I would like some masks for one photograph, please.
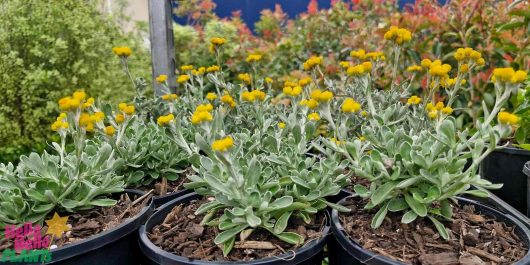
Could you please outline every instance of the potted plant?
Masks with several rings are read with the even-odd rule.
[[[86,138],[93,133],[104,133],[105,129],[104,123],[105,115],[94,108],[94,98],[88,98],[84,92],[78,91],[71,96],[63,98],[59,102],[62,113],[52,125],[52,129],[58,133],[60,141],[51,144],[56,154],[44,153],[40,155],[35,153],[21,157],[19,163],[16,167],[12,164],[0,164],[0,227],[5,230],[6,235],[11,234],[10,240],[4,241],[3,261],[20,262],[46,262],[50,264],[95,264],[105,259],[107,264],[130,264],[136,259],[134,240],[138,237],[136,231],[154,209],[148,198],[140,193],[132,191],[124,191],[123,177],[115,174],[123,162],[115,157],[113,149],[109,144],[96,142]],[[28,234],[28,227],[35,230]],[[68,139],[72,140],[71,146]]]
[[[488,156],[481,165],[480,171],[482,176],[487,179],[494,182],[502,182],[506,184],[500,189],[493,192],[518,210],[528,216],[530,212],[528,209],[529,206],[526,198],[529,194],[527,184],[527,179],[523,173],[519,169],[523,167],[526,161],[530,160],[530,90],[527,86],[525,90],[521,89],[516,97],[516,103],[517,107],[515,112],[518,116],[518,122],[514,127],[516,128],[515,133],[506,138],[507,143]]]

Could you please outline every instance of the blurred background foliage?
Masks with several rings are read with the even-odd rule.
[[[123,33],[119,23],[128,19],[122,12],[116,12],[111,16],[101,12],[102,1],[94,0],[79,1],[75,0],[47,1],[37,0],[11,0],[0,2],[0,103],[0,162],[16,160],[20,154],[32,151],[41,152],[46,146],[46,142],[53,135],[49,127],[58,114],[56,104],[59,98],[81,88],[91,95],[114,103],[132,99],[134,92],[118,61],[112,51],[112,46],[127,45],[133,48],[133,54],[130,59],[132,71],[136,74],[150,79],[150,58],[147,50],[143,46],[138,32]]]

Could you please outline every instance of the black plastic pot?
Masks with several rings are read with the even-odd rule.
[[[151,200],[136,216],[114,228],[84,240],[70,244],[52,251],[52,261],[45,264],[68,265],[93,265],[97,264],[114,265],[123,265],[138,264],[139,257],[138,234],[137,230],[154,211],[154,205]],[[140,196],[145,193],[135,190],[125,190],[131,196]],[[37,264],[35,263],[2,263],[5,264]]]
[[[238,265],[242,264],[267,265],[290,265],[294,264],[313,265],[321,265],[323,257],[323,248],[326,241],[325,237],[312,241],[305,246],[295,251],[295,253],[287,253],[277,257],[245,262],[210,262],[198,260],[193,260],[167,252],[154,245],[147,236],[147,231],[151,231],[154,226],[161,223],[170,211],[178,204],[187,203],[202,196],[195,193],[191,193],[175,199],[161,206],[158,211],[151,216],[144,225],[139,228],[140,238],[140,248],[144,256],[142,262],[143,265],[200,265],[226,264],[231,264]],[[323,231],[324,235],[329,234],[330,226],[326,226]]]
[[[399,262],[372,252],[363,248],[349,238],[342,225],[339,219],[339,215],[337,210],[333,210],[332,213],[331,229],[336,239],[336,245],[327,246],[333,251],[330,250],[329,265],[355,265],[359,264],[380,265],[392,264],[393,265],[403,265],[404,263]],[[471,204],[475,206],[475,209],[483,214],[495,217],[499,221],[505,222],[508,226],[515,226],[515,232],[521,241],[525,242],[526,246],[530,246],[530,230],[520,222],[509,214],[504,214],[492,208],[470,199],[458,198],[460,204]],[[523,259],[513,264],[520,265],[530,264],[530,253],[527,253]],[[344,203],[346,197],[339,202],[339,204]]]
[[[153,196],[153,202],[156,208],[160,207],[161,206],[166,203],[175,199],[191,193],[194,191],[190,189],[186,189],[181,191],[170,193],[168,193],[164,195],[158,196]]]
[[[530,151],[526,150],[509,147],[506,147],[495,151],[485,158],[480,167],[480,175],[484,178],[494,183],[504,183],[502,189],[494,190],[492,192],[521,212],[529,216],[530,212],[528,209],[527,197],[529,192],[527,177],[523,174],[522,169],[525,163],[530,160]]]

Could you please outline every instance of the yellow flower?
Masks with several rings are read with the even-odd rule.
[[[319,121],[320,119],[320,117],[318,113],[314,112],[315,113],[312,113],[307,116],[309,120],[314,121]]]
[[[189,71],[194,69],[194,66],[192,65],[183,65],[182,67],[181,65],[181,70],[184,71]]]
[[[360,136],[359,139],[361,141],[365,141],[366,140],[364,136]]]
[[[256,100],[257,99],[261,101],[263,101],[265,99],[266,95],[263,91],[259,90],[254,90],[250,93],[252,93]]]
[[[361,116],[366,117],[370,114],[366,111],[361,111]]]
[[[203,75],[205,73],[206,69],[205,67],[199,67],[196,71],[195,69],[191,71],[192,74],[196,76]]]
[[[219,37],[214,37],[210,39],[211,44],[215,46],[221,46],[225,44],[226,43],[226,39]]]
[[[294,87],[298,85],[296,82],[286,81],[284,83],[284,87]]]
[[[156,81],[159,83],[163,83],[167,80],[168,76],[163,74],[161,76],[160,74],[157,78],[156,76]]]
[[[183,83],[187,82],[190,78],[190,76],[186,74],[182,74],[184,75],[180,75],[177,79],[178,84],[179,83]]]
[[[92,115],[90,117],[92,122],[100,122],[104,120],[105,116],[105,114],[104,113],[100,111],[101,112],[96,112]]]
[[[364,70],[364,72],[370,72],[372,68],[372,63],[370,62],[364,62],[361,64]]]
[[[428,117],[431,119],[435,119],[439,116],[438,115],[437,111],[431,111],[428,113]]]
[[[311,56],[313,57],[311,57],[303,63],[303,66],[304,70],[310,70],[316,66],[321,65],[322,65],[323,57]]]
[[[51,125],[51,128],[52,130],[57,132],[63,129],[67,129],[69,127],[69,123],[65,121],[67,117],[66,113],[61,113],[57,118],[55,122]]]
[[[218,140],[217,140],[212,143],[212,149],[215,151],[221,152],[225,152],[229,150],[234,144],[234,142],[231,136],[228,136],[222,139]]]
[[[482,66],[486,65],[485,64],[485,60],[482,58],[481,58],[476,61],[477,65]]]
[[[124,122],[125,118],[123,114],[117,114],[115,118],[115,121],[119,124]]]
[[[306,99],[302,100],[299,104],[303,106],[307,106],[309,109],[313,109],[317,108],[319,104],[318,101],[317,101],[313,99],[305,100]]]
[[[499,112],[497,117],[498,117],[499,122],[503,124],[514,125],[515,125],[519,122],[520,118],[516,115],[508,112],[502,111],[500,112]]]
[[[249,54],[246,59],[246,62],[257,62],[261,60],[262,59],[262,55],[258,54]]]
[[[436,110],[441,111],[444,107],[445,106],[443,102],[439,101],[441,102],[437,102],[435,106]]]
[[[132,105],[130,105],[126,107],[123,112],[128,115],[133,115],[135,111],[135,107]]]
[[[404,42],[408,42],[410,41],[412,37],[412,33],[408,30],[404,28],[400,28],[393,26],[384,34],[384,38],[388,40],[393,41],[399,45],[403,44]]]
[[[527,77],[527,73],[525,71],[519,70],[517,71],[516,71],[511,79],[511,82],[514,83],[521,83],[525,81],[526,81]]]
[[[408,72],[420,72],[422,71],[422,67],[418,65],[411,65],[413,66],[409,66],[406,70]]]
[[[386,59],[384,53],[382,52],[370,52],[366,54],[366,58],[369,58],[373,60],[379,60],[384,61]]]
[[[168,124],[174,120],[174,115],[170,113],[170,114],[163,116],[158,117],[157,122],[158,125],[163,126],[164,126]]]
[[[94,130],[94,125],[93,123],[89,123],[89,125],[88,123],[85,129],[87,132],[93,132]]]
[[[323,93],[320,89],[316,89],[311,92],[311,98],[319,102],[325,102],[330,101],[333,97],[333,93],[329,91],[324,91]]]
[[[474,50],[474,49],[467,47],[469,48],[458,48],[454,55],[454,58],[458,61],[462,61],[469,62],[473,61],[479,65],[483,65],[484,60],[480,52]]]
[[[361,105],[352,98],[346,98],[343,103],[341,108],[342,110],[342,112],[348,113],[352,113],[360,111],[361,107]]]
[[[88,108],[94,104],[95,100],[93,97],[88,98],[85,102],[84,102],[82,106],[84,110],[85,109]]]
[[[213,117],[210,112],[206,111],[202,111],[196,110],[192,115],[191,120],[192,124],[199,124],[203,122],[208,122],[213,120]]]
[[[349,67],[350,67],[350,62],[346,61],[341,61],[339,64],[341,68],[346,69]]]
[[[80,114],[78,122],[81,127],[87,127],[88,125],[92,123],[92,121],[91,117],[88,113],[84,112]]]
[[[127,46],[123,46],[121,47],[115,47],[112,49],[114,54],[115,54],[120,57],[128,57],[132,54],[132,50],[128,47]]]
[[[217,65],[214,65],[210,66],[206,68],[206,72],[210,73],[212,72],[216,72],[220,70],[220,67]]]
[[[427,103],[426,107],[427,111],[434,111],[436,109],[432,102],[428,102],[430,103]]]
[[[414,95],[409,98],[408,97],[407,104],[412,105],[417,105],[421,103],[422,99],[419,97]]]
[[[462,73],[467,73],[469,70],[469,65],[467,64],[462,64],[460,67],[459,72]]]
[[[113,126],[106,126],[104,130],[106,135],[111,136],[111,137],[115,134],[116,130]]]
[[[248,91],[244,91],[241,95],[242,99],[245,101],[253,102],[255,99],[254,95],[250,92]]]
[[[353,75],[358,76],[364,74],[366,72],[364,67],[362,66],[364,65],[354,65],[356,66],[352,66],[348,67],[347,71],[346,71],[349,76]]]
[[[213,105],[208,103],[209,104],[202,104],[198,105],[195,111],[198,112],[200,112],[204,111],[209,112],[213,110]]]
[[[119,103],[118,106],[119,110],[123,112],[127,107],[128,106],[127,103],[121,102],[123,103]]]
[[[442,64],[440,60],[436,60],[430,64],[429,69],[429,74],[435,77],[443,78],[448,76],[449,71],[451,70],[451,66],[448,64]]]
[[[168,101],[172,101],[177,99],[179,97],[175,94],[165,94],[167,95],[162,95],[162,99]]]
[[[312,81],[313,80],[309,77],[305,78],[304,78],[300,80],[299,79],[298,85],[303,87],[311,83]]]
[[[242,74],[238,74],[238,79],[242,81],[248,85],[252,84],[251,83],[251,78],[249,74],[247,73],[240,73]]]
[[[229,94],[226,94],[221,97],[221,102],[228,105],[232,108],[233,108],[237,105],[236,104],[234,100]]]
[[[284,129],[286,126],[286,124],[284,122],[280,122],[279,124],[278,122],[278,126],[280,129]]]
[[[443,108],[442,109],[441,111],[443,111],[441,112],[447,115],[450,115],[453,111],[454,110],[450,107],[448,106]]]
[[[217,97],[218,96],[214,93],[210,92],[208,94],[207,92],[206,98],[207,100],[212,101],[216,99]]]
[[[421,66],[425,68],[429,68],[432,63],[433,62],[429,59],[423,59],[421,62]]]
[[[72,99],[75,99],[79,101],[81,101],[85,100],[86,96],[86,93],[83,91],[78,91],[74,92],[72,97],[74,98]]]
[[[273,83],[273,79],[269,77],[267,77],[263,80],[265,80],[265,82],[270,84]]]
[[[283,93],[287,95],[295,97],[301,94],[302,92],[302,88],[299,86],[292,87],[288,86],[287,86],[283,88]]]
[[[350,52],[350,56],[354,58],[359,58],[360,60],[364,60],[366,57],[366,51],[363,49],[358,49],[360,50],[352,51]]]

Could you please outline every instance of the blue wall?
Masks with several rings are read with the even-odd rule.
[[[252,31],[254,28],[254,23],[259,20],[261,10],[266,9],[274,10],[276,4],[281,4],[282,10],[288,14],[289,18],[295,18],[299,13],[306,12],[310,0],[213,0],[217,5],[215,12],[220,18],[230,17],[233,11],[242,10],[242,18]],[[319,9],[324,8],[329,8],[330,6],[331,0],[317,0]],[[402,9],[404,5],[415,2],[415,0],[398,0],[400,6]],[[174,15],[174,20],[178,23],[183,24],[187,21],[183,18],[179,18]],[[444,3],[449,0],[437,0],[441,3]],[[174,6],[178,5],[178,1],[173,1]]]

